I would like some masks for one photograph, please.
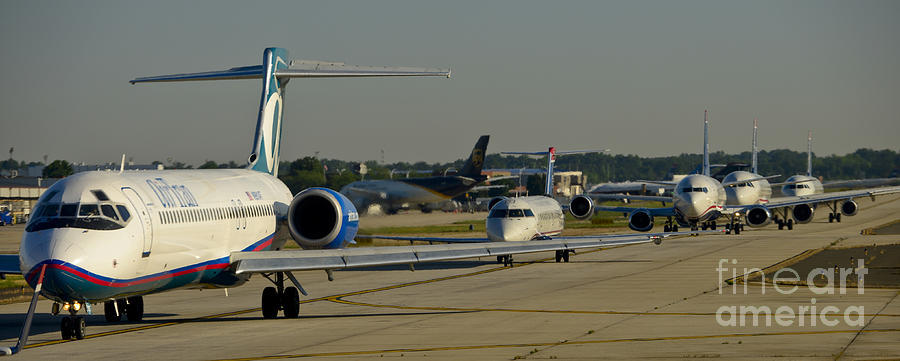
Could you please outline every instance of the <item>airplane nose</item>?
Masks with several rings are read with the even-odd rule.
[[[22,260],[22,268],[26,281],[31,287],[35,286],[41,266],[47,263],[42,291],[45,295],[49,295],[65,299],[81,299],[74,293],[75,289],[72,282],[77,282],[76,276],[66,269],[73,269],[68,265],[77,265],[82,263],[86,254],[84,250],[74,242],[65,239],[54,234],[42,234],[41,237],[32,237],[32,239],[26,239],[20,252]]]

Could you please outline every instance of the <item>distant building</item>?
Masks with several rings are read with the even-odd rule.
[[[46,189],[60,179],[49,178],[18,176],[16,177],[0,177],[0,210],[9,210],[14,220],[13,223],[22,223],[27,221],[30,216],[30,212]]]

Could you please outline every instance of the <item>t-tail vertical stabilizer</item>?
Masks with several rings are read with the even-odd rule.
[[[758,119],[754,117],[753,135],[752,142],[752,146],[751,163],[752,173],[758,174],[758,165],[757,161],[758,147],[757,141],[758,125]]]
[[[266,48],[263,53],[263,64],[231,68],[226,70],[134,78],[130,83],[214,80],[239,79],[263,79],[263,84],[255,136],[247,168],[277,176],[284,103],[283,99],[287,83],[292,78],[351,77],[429,76],[450,76],[450,70],[402,67],[353,66],[335,62],[305,61],[289,61],[287,50],[280,48]]]
[[[708,116],[708,110],[704,110],[704,136],[703,159],[703,166],[702,170],[704,176],[710,176],[709,150],[709,144],[708,131],[709,127]]]
[[[811,140],[811,131],[808,131],[808,141],[807,162],[807,170],[806,175],[811,177],[812,175],[812,161]]]

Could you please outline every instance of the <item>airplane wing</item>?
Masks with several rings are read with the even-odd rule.
[[[634,182],[637,182],[642,183],[655,184],[674,187],[677,186],[678,182],[670,181],[662,181],[642,180],[638,180]]]
[[[22,273],[20,268],[19,257],[17,254],[4,254],[0,256],[0,275],[7,274],[20,274]]]
[[[773,183],[769,184],[772,186],[779,186],[795,184],[801,183],[814,181],[814,179],[803,179],[805,180],[800,180],[787,182]]]
[[[675,216],[674,207],[656,208],[648,208],[626,207],[597,206],[595,207],[595,211],[615,212],[620,213],[630,213],[638,209],[643,209],[649,211],[650,215],[655,217],[658,216],[662,217]],[[666,199],[671,202],[671,197]]]
[[[655,201],[667,203],[671,203],[673,199],[672,197],[658,196],[627,195],[621,194],[600,194],[590,194],[590,198],[591,197],[595,199],[612,200],[634,200]]]
[[[351,248],[326,250],[267,251],[257,252],[233,252],[230,257],[230,262],[236,274],[298,271],[311,270],[329,270],[362,267],[392,265],[482,257],[589,248],[601,248],[657,241],[661,238],[643,234],[635,234],[628,237],[623,237],[609,239],[599,236],[592,238],[542,240],[523,242],[493,242],[489,243],[382,247]]]
[[[724,182],[721,184],[725,187],[733,186],[744,183],[748,183],[757,181],[762,180],[766,180],[779,177],[782,175],[772,175],[774,176],[757,177],[740,180],[732,181],[728,182]]]
[[[872,197],[896,193],[900,193],[900,185],[893,187],[871,188],[870,189],[854,190],[841,192],[825,193],[806,196],[792,197],[785,197],[771,200],[763,206],[769,209],[788,207],[804,204],[814,204],[846,200],[861,197]],[[755,207],[760,205],[748,205],[746,206],[729,206],[728,209],[737,210],[743,210]]]
[[[382,239],[393,240],[416,241],[451,243],[483,243],[491,241],[487,238],[483,237],[425,237],[403,236],[372,235],[361,235],[357,234],[356,239]]]

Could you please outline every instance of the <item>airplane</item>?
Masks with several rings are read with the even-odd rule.
[[[554,163],[557,155],[586,153],[592,151],[557,151],[554,147],[550,147],[546,152],[504,152],[500,154],[541,155],[548,156],[547,176],[543,195],[508,198],[509,197],[495,197],[488,203],[489,213],[485,221],[486,237],[422,237],[379,235],[358,235],[357,238],[453,243],[466,243],[535,244],[534,240],[550,240],[568,242],[590,239],[622,240],[633,243],[654,242],[659,245],[662,239],[669,236],[687,234],[688,232],[679,233],[629,234],[560,237],[565,225],[564,210],[558,201],[552,197]],[[555,262],[569,262],[570,254],[575,250],[556,250]],[[502,255],[497,257],[497,262],[509,266],[513,265],[512,255]]]
[[[704,110],[704,142],[702,170],[702,174],[689,174],[677,182],[661,181],[640,181],[643,182],[671,186],[675,189],[672,197],[644,196],[606,195],[587,194],[573,197],[569,206],[573,216],[587,218],[597,211],[629,213],[629,228],[636,231],[645,232],[652,230],[654,217],[666,217],[664,232],[677,231],[679,227],[690,227],[691,231],[705,230],[708,228],[713,230],[717,228],[716,220],[722,215],[726,200],[725,187],[734,183],[721,183],[710,176],[708,132],[708,111]],[[674,205],[670,207],[650,208],[595,206],[591,197],[606,199],[628,199],[670,202]],[[743,180],[739,182],[747,182],[753,180]]]
[[[479,138],[468,159],[460,172],[452,175],[443,175],[427,177],[359,181],[353,182],[343,187],[340,192],[352,201],[355,207],[363,213],[367,213],[371,206],[379,205],[388,214],[394,214],[408,204],[416,204],[424,212],[431,212],[430,204],[445,201],[468,192],[481,183],[488,180],[481,172],[489,139],[489,135],[484,135]]]
[[[40,198],[23,235],[19,255],[0,255],[0,274],[22,274],[34,291],[17,345],[0,349],[1,354],[18,354],[26,344],[39,295],[54,301],[52,313],[64,313],[59,328],[63,339],[84,339],[86,332],[85,318],[77,314],[82,309],[91,314],[93,305],[102,303],[105,320],[115,322],[125,315],[129,321],[140,321],[144,314],[144,295],[185,288],[231,288],[244,284],[254,274],[260,274],[274,284],[262,290],[261,306],[263,319],[276,318],[280,311],[286,319],[299,317],[299,294],[308,294],[291,272],[307,270],[325,270],[331,276],[334,269],[498,256],[533,252],[605,247],[642,241],[647,237],[610,240],[590,239],[566,241],[549,240],[523,244],[462,244],[397,247],[345,248],[353,242],[358,229],[358,213],[351,202],[338,192],[325,188],[309,188],[295,195],[277,178],[283,116],[283,92],[291,78],[408,76],[450,76],[450,70],[411,68],[359,67],[338,63],[290,61],[284,48],[266,48],[260,65],[236,67],[223,70],[136,78],[129,83],[246,79],[262,79],[261,99],[251,151],[246,169],[131,171],[101,171],[76,173],[53,184]],[[282,250],[289,239],[295,241],[302,250]]]
[[[874,200],[875,196],[900,192],[900,186],[868,188],[839,192],[825,193],[823,184],[819,179],[812,176],[811,130],[808,134],[807,161],[807,170],[806,175],[795,175],[788,178],[782,183],[776,183],[772,185],[782,185],[781,191],[784,196],[763,204],[743,206],[735,210],[743,213],[747,224],[754,228],[763,227],[774,221],[777,225],[779,230],[786,228],[791,231],[795,223],[802,224],[811,222],[818,205],[823,204],[830,209],[829,222],[841,222],[841,216],[854,216],[859,210],[859,205],[852,199],[867,196]]]

